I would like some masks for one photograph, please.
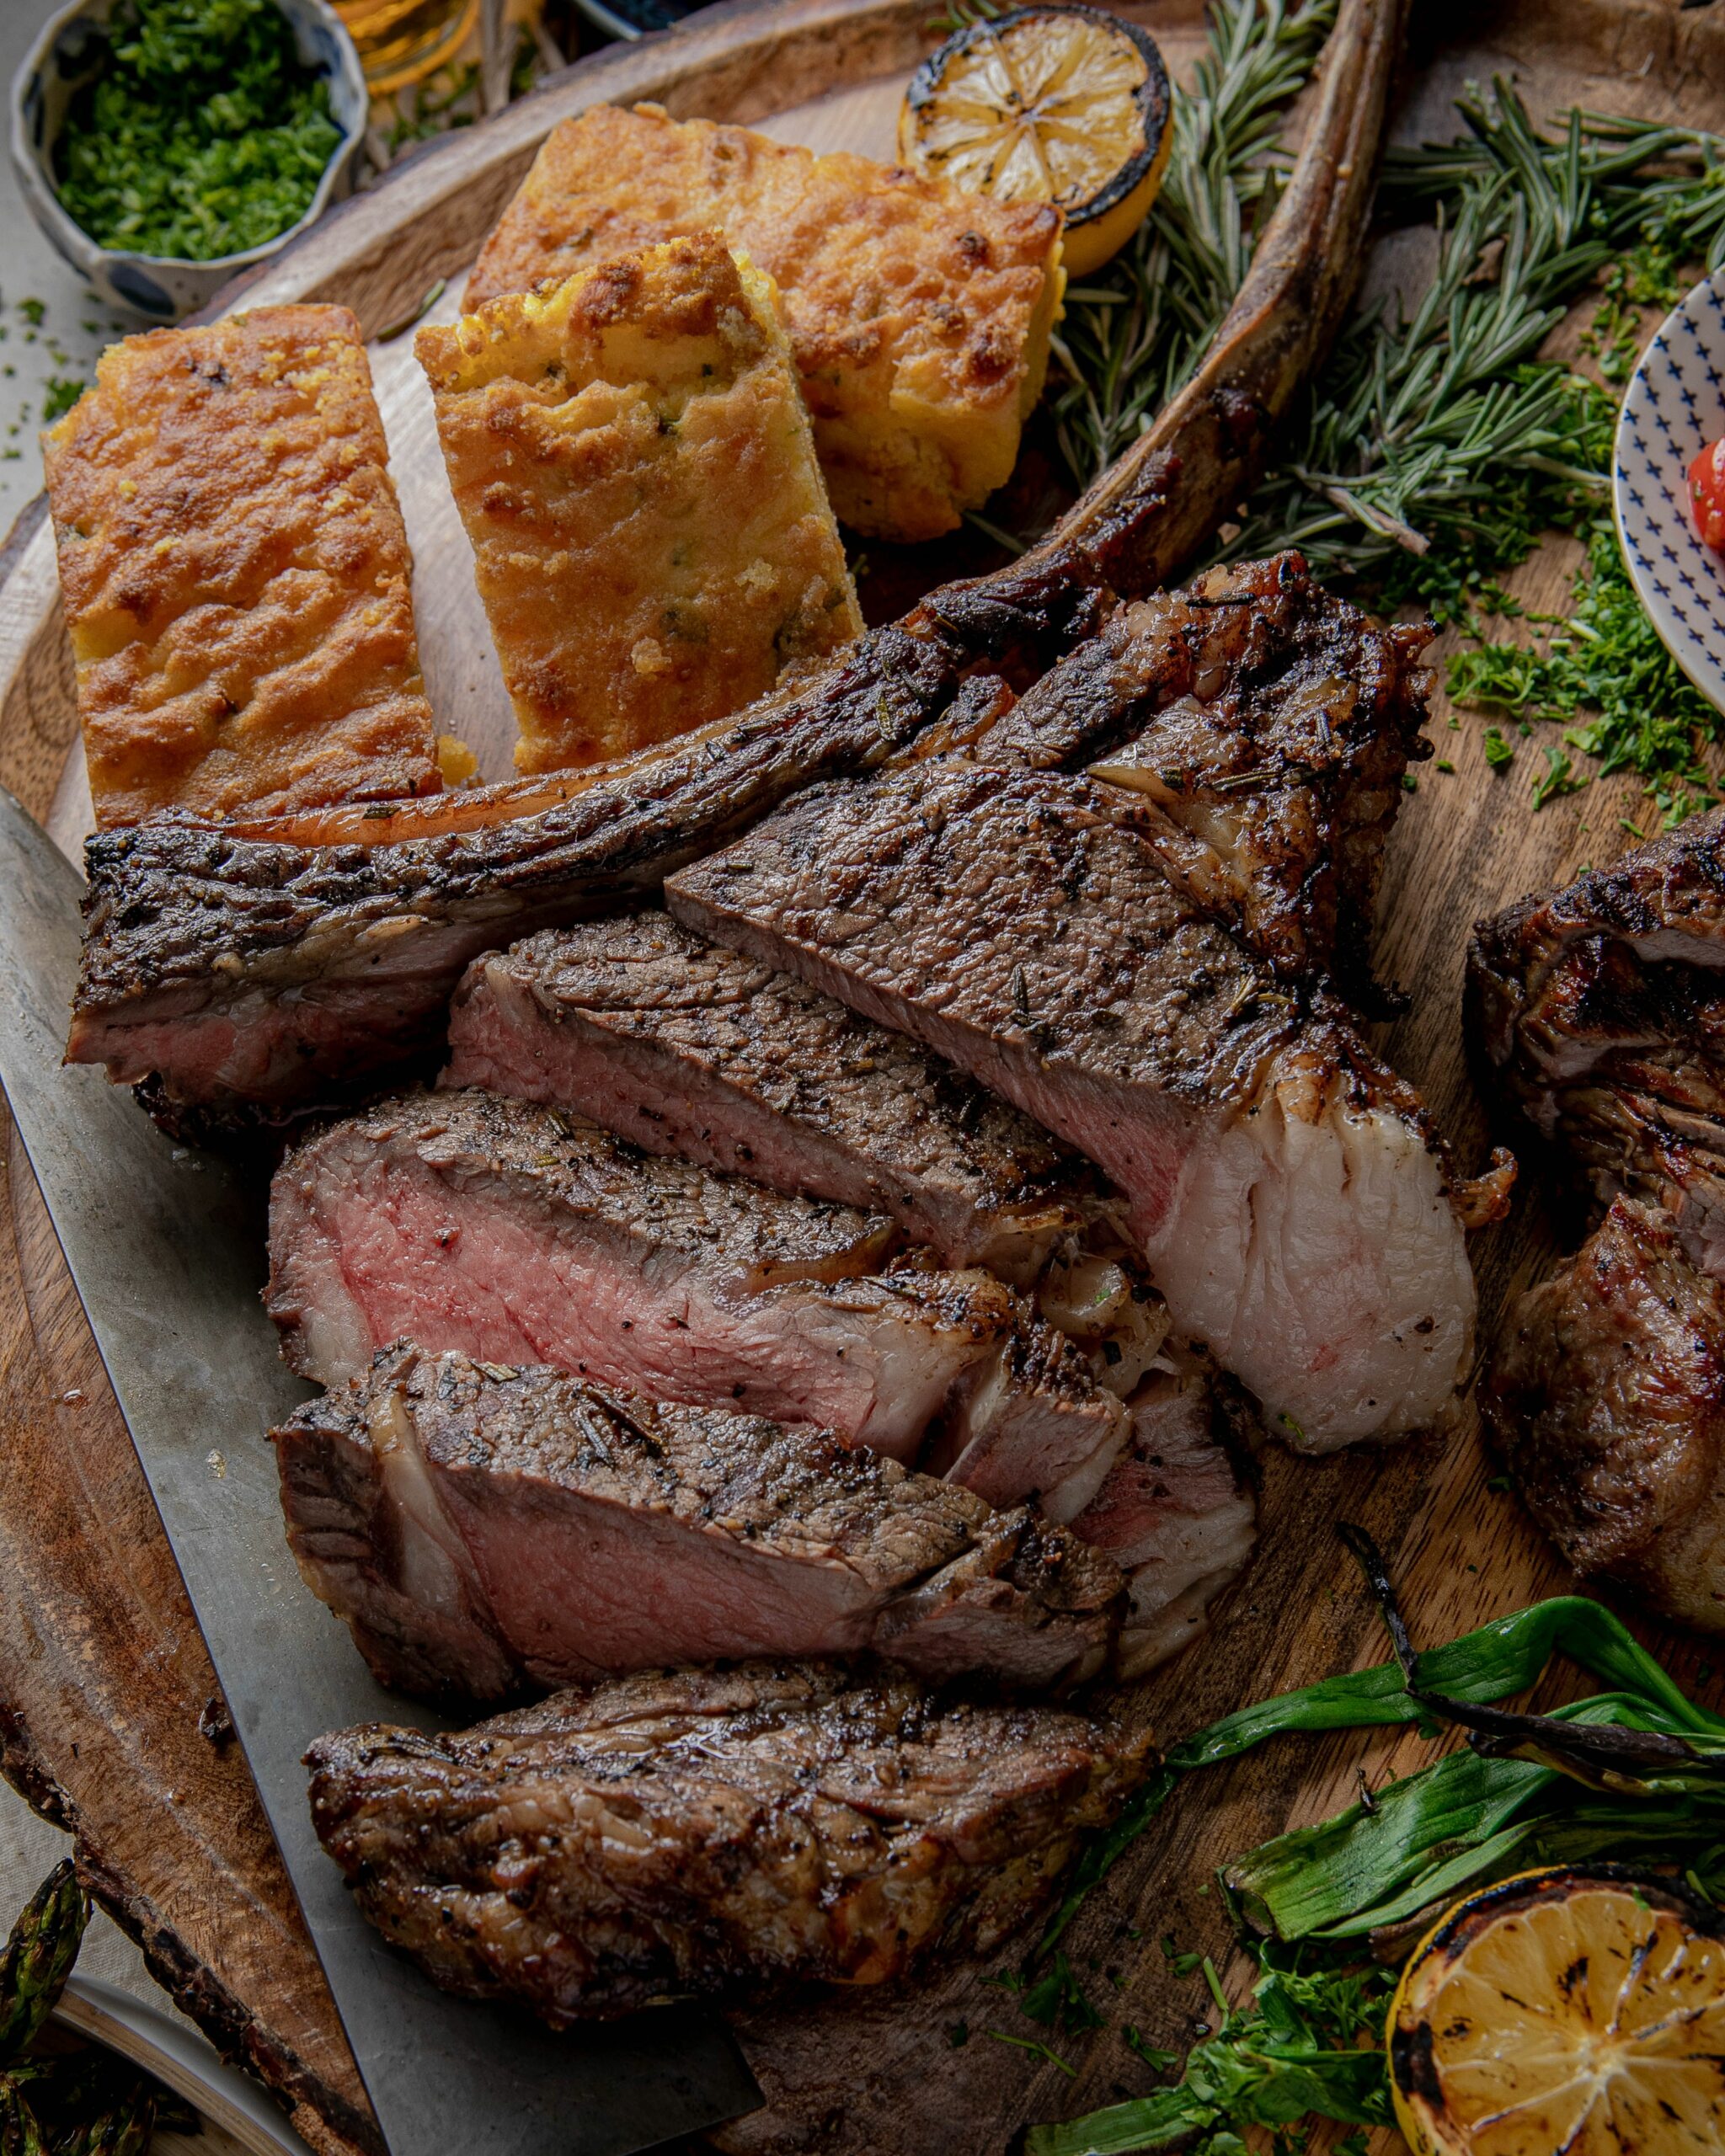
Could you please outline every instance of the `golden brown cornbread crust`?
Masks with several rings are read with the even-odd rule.
[[[415,348],[430,378],[451,483],[476,556],[478,581],[522,734],[515,760],[524,772],[551,771],[630,752],[732,712],[772,687],[784,666],[817,660],[861,633],[861,622],[768,281],[708,232],[618,257],[559,283],[495,299],[452,327],[422,329]]]
[[[307,306],[260,310],[210,326],[131,336],[103,355],[93,387],[45,439],[45,462],[92,791],[99,824],[120,825],[175,808],[216,817],[434,792],[441,785],[431,712],[422,687],[411,605],[409,556],[358,324],[346,308]]]
[[[656,107],[597,108],[556,127],[476,264],[466,291],[468,307],[659,240],[713,227],[776,281],[832,504],[841,519],[863,534],[913,541],[939,536],[1011,475],[1023,422],[1040,392],[1060,290],[1058,212],[1041,205],[1001,205],[846,153],[820,156],[733,125],[673,122]]]

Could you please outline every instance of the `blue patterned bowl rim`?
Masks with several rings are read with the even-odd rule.
[[[1614,513],[1626,568],[1661,638],[1698,691],[1725,711],[1725,558],[1705,546],[1695,527],[1688,494],[1687,469],[1698,451],[1725,434],[1725,269],[1700,282],[1664,320],[1644,350],[1623,399],[1614,446],[1612,478]]]

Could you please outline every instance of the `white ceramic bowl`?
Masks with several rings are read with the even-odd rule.
[[[367,121],[368,100],[362,66],[351,39],[324,0],[275,0],[293,29],[301,59],[326,77],[333,119],[343,135],[303,218],[274,239],[250,250],[200,263],[103,248],[75,223],[58,202],[51,173],[53,147],[74,93],[88,76],[97,45],[92,29],[105,23],[120,0],[73,0],[51,19],[13,80],[11,153],[22,191],[39,225],[59,253],[90,281],[104,301],[126,312],[158,323],[170,322],[206,304],[234,275],[268,258],[350,191],[353,166]]]
[[[55,2012],[55,2020],[156,2075],[199,2111],[207,2130],[196,2139],[183,2142],[174,2135],[174,2147],[195,2150],[215,2145],[249,2156],[312,2156],[262,2086],[222,2062],[199,2033],[116,1986],[73,1973]]]
[[[1701,450],[1725,435],[1725,269],[1698,285],[1669,316],[1644,352],[1622,403],[1613,457],[1613,500],[1618,531],[1632,579],[1662,639],[1695,686],[1715,706],[1725,711],[1725,558],[1704,545],[1695,527],[1688,491],[1687,469]]]

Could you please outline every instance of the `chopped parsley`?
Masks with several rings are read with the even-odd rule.
[[[76,93],[55,147],[55,179],[62,207],[102,247],[187,260],[208,260],[255,248],[279,236],[302,217],[340,141],[324,83],[299,60],[291,28],[274,0],[125,0],[109,21],[95,75]]]

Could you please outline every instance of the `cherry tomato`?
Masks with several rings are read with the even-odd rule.
[[[1688,478],[1692,511],[1698,532],[1706,546],[1725,552],[1725,438],[1702,451],[1690,467]]]

